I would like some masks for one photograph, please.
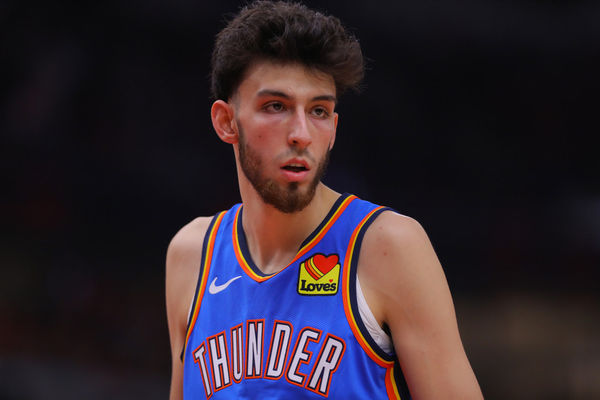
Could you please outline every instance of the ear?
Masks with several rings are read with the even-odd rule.
[[[238,142],[238,135],[236,123],[235,124],[234,110],[232,106],[223,100],[216,100],[211,107],[211,117],[213,126],[220,139],[225,142],[230,144],[234,144]]]
[[[334,113],[334,126],[333,135],[330,141],[329,146],[329,151],[331,151],[334,145],[336,137],[338,121],[338,113]]]

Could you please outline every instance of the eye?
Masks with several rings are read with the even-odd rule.
[[[326,108],[321,106],[318,106],[314,108],[313,107],[312,114],[319,118],[325,118],[329,117],[330,113]]]
[[[268,112],[273,112],[275,113],[280,112],[285,110],[285,109],[284,105],[280,102],[271,102],[263,106],[263,109]]]

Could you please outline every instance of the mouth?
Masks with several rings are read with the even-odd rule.
[[[284,165],[282,168],[282,169],[293,172],[297,172],[308,171],[308,168],[305,166],[301,164],[291,163],[293,164]]]
[[[308,176],[310,169],[306,161],[299,159],[291,159],[281,166],[281,170],[286,180],[290,182],[299,182],[304,180]]]

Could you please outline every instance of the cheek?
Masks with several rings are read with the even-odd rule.
[[[271,136],[274,136],[274,133],[278,131],[279,125],[276,120],[267,118],[257,118],[251,126],[250,124],[253,135],[256,140],[261,142],[268,141]]]
[[[330,144],[333,140],[335,136],[335,121],[331,120],[320,120],[313,123],[316,129],[321,140],[327,144]]]
[[[320,131],[321,131],[326,134],[331,134],[336,128],[336,120],[333,118],[328,118],[326,119],[314,119],[313,122],[313,126]]]

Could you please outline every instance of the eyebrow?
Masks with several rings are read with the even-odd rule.
[[[292,97],[286,93],[276,90],[266,89],[258,91],[257,96],[260,97],[265,97],[272,96],[279,97],[287,99],[291,99]],[[337,98],[332,95],[320,95],[310,99],[313,101],[329,101],[333,102],[337,104]]]

